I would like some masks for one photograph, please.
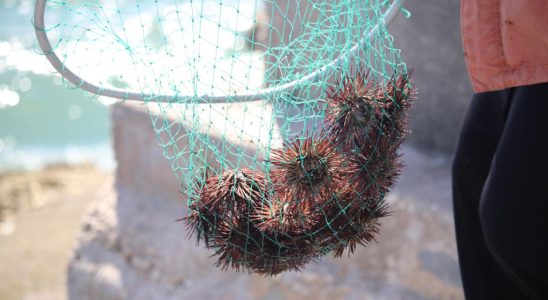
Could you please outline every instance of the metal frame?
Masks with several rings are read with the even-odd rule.
[[[74,73],[66,66],[63,63],[55,53],[48,38],[44,23],[45,15],[45,9],[47,0],[36,0],[34,15],[34,26],[39,46],[53,67],[67,80],[73,84],[84,90],[97,95],[110,97],[124,100],[147,101],[170,103],[176,102],[183,103],[193,98],[198,97],[209,103],[244,102],[262,100],[271,95],[289,91],[301,83],[316,80],[330,69],[349,57],[356,54],[361,46],[378,30],[380,24],[376,24],[361,40],[348,51],[321,68],[307,75],[293,81],[283,84],[258,90],[254,93],[246,93],[220,96],[204,95],[153,95],[138,93],[115,89],[107,89],[93,84],[83,79]],[[392,4],[384,14],[383,17],[384,24],[389,25],[394,19],[397,13],[401,0],[393,0]]]

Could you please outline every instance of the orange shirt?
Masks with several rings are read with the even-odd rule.
[[[488,91],[500,90],[504,88],[548,82],[548,0],[461,0],[461,27],[465,58],[473,88],[476,93]]]

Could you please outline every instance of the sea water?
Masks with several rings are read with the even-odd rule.
[[[213,94],[217,91],[226,94],[239,83],[242,90],[263,84],[262,76],[250,72],[265,71],[251,62],[257,54],[247,47],[246,40],[253,31],[255,12],[261,9],[260,0],[224,0],[220,6],[218,1],[206,0],[202,1],[163,2],[151,1],[127,2],[129,9],[112,9],[126,2],[105,2],[100,14],[95,14],[94,6],[76,5],[74,10],[46,10],[46,21],[59,19],[60,25],[47,23],[48,35],[55,36],[56,32],[60,35],[50,41],[56,48],[55,52],[65,61],[70,69],[92,83],[111,82],[114,88],[127,88],[134,92],[152,93],[157,87],[162,91],[175,89],[175,94]],[[79,89],[64,82],[38,50],[32,20],[34,1],[0,1],[0,170],[13,169],[35,169],[51,163],[71,163],[90,162],[102,168],[111,169],[115,165],[111,146],[109,106],[117,101],[103,97],[91,97]],[[91,19],[95,20],[94,26],[108,23],[111,27],[87,31],[84,24]],[[153,48],[169,53],[154,60]],[[200,15],[199,26],[193,26],[194,14]],[[255,75],[242,78],[232,76],[248,73]],[[135,62],[146,62],[136,69]],[[190,59],[191,55],[197,55],[197,59]],[[195,78],[210,78],[203,81]],[[117,44],[111,44],[114,37]],[[148,42],[143,48],[143,40]]]
[[[114,162],[110,139],[110,122],[108,105],[112,102],[87,96],[80,90],[68,89],[59,75],[54,72],[43,55],[35,49],[35,37],[32,23],[33,1],[0,1],[0,171],[12,169],[36,169],[52,163],[77,163],[90,162],[104,169],[113,169]]]

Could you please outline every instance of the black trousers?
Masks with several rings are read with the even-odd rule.
[[[453,203],[460,268],[466,299],[548,299],[548,83],[544,83],[478,94],[474,95],[463,124],[453,162]]]

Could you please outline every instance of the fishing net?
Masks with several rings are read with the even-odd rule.
[[[155,0],[79,1],[38,1],[36,5],[35,24],[40,49],[69,84],[94,94],[144,102],[164,155],[170,162],[188,206],[183,219],[195,238],[209,249],[217,259],[217,266],[271,275],[288,270],[297,270],[329,253],[337,257],[371,241],[379,231],[380,221],[389,211],[384,200],[401,167],[397,150],[406,133],[406,117],[413,93],[410,75],[386,27],[394,12],[403,10],[399,4],[388,0],[276,0],[159,1]]]

